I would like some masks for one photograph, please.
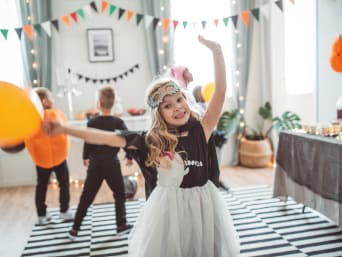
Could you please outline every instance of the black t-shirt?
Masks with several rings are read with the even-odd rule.
[[[113,147],[105,145],[97,145],[86,143],[84,143],[83,152],[83,159],[87,159],[100,160],[106,158],[113,158],[117,159],[117,155],[120,149],[117,147]],[[128,130],[123,120],[117,117],[111,116],[103,116],[99,115],[101,116],[96,116],[88,121],[87,126],[88,127],[109,131],[122,130]]]
[[[218,181],[218,171],[217,161],[214,143],[211,139],[207,144],[205,136],[202,126],[199,121],[195,121],[189,129],[188,135],[183,137],[179,137],[179,142],[176,148],[182,157],[186,168],[189,167],[189,173],[184,176],[181,187],[185,188],[204,185],[210,178],[216,185]],[[157,179],[157,171],[155,167],[146,167],[145,162],[146,158],[147,160],[148,148],[145,142],[146,131],[116,131],[122,136],[124,136],[127,142],[126,149],[129,153],[137,162],[145,178],[145,187],[146,199],[148,197],[156,185]],[[137,148],[136,150],[128,149],[129,146],[133,146]]]

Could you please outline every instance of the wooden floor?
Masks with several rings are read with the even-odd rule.
[[[37,219],[34,201],[34,186],[0,188],[0,257],[16,257],[20,256],[30,235],[31,230]],[[222,168],[221,175],[221,179],[228,187],[243,187],[259,185],[267,185],[272,186],[274,173],[273,168],[259,169],[250,169],[239,167],[227,167]],[[58,207],[58,199],[59,193],[57,184],[51,184],[48,190],[46,204],[50,207]],[[95,203],[104,203],[113,202],[112,194],[108,186],[104,183],[96,197]],[[71,192],[71,198],[70,205],[73,206],[78,204],[83,185],[80,181],[79,183],[72,183],[70,188]],[[143,178],[139,175],[137,176],[138,186],[138,191],[135,198],[139,198],[144,197]]]

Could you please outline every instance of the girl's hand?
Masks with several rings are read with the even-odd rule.
[[[198,37],[199,42],[208,48],[213,51],[216,50],[221,50],[221,48],[220,44],[215,41],[209,40],[200,35]]]
[[[45,133],[51,136],[53,135],[57,135],[65,133],[64,132],[62,125],[59,122],[55,121],[44,120],[42,124],[42,128]]]

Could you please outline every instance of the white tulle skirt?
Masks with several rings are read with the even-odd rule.
[[[183,188],[157,186],[144,206],[135,226],[130,235],[129,248],[129,257],[223,257],[237,256],[239,253],[239,239],[233,225],[232,220],[221,195],[213,183],[210,181],[201,187]]]

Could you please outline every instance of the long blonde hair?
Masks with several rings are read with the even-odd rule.
[[[173,153],[176,152],[176,147],[178,143],[178,138],[176,134],[170,133],[167,124],[161,114],[159,105],[152,109],[152,122],[151,127],[148,131],[145,138],[145,142],[148,148],[148,156],[145,162],[146,166],[159,166],[161,158],[161,153],[168,151]],[[149,103],[150,96],[160,88],[168,83],[167,82],[171,80],[169,78],[163,78],[155,81],[150,85],[147,91],[147,103]],[[198,115],[191,111],[191,117],[198,119]]]

